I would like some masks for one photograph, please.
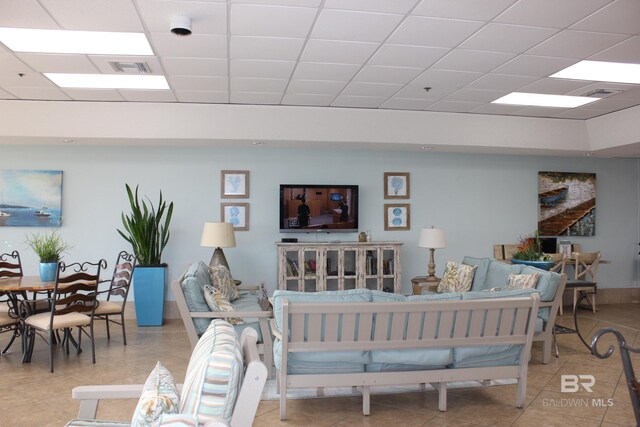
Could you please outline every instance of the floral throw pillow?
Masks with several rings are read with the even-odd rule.
[[[156,425],[160,417],[164,414],[174,414],[178,412],[179,408],[179,394],[174,379],[168,370],[159,361],[145,382],[141,396],[135,409],[131,424],[132,427],[150,427]]]
[[[229,312],[234,311],[234,308],[227,298],[219,290],[214,287],[209,285],[205,285],[203,291],[204,289],[204,296],[205,300],[211,311],[225,312]],[[240,323],[244,323],[243,319],[237,318],[225,318],[225,320],[234,325]]]
[[[437,293],[462,292],[466,292],[470,290],[472,285],[473,280],[477,266],[471,266],[463,264],[459,264],[449,260],[446,265],[445,271],[437,289]]]
[[[508,280],[508,284],[507,289],[520,289],[535,288],[537,283],[538,274],[510,274]]]
[[[212,285],[220,292],[230,301],[233,301],[239,297],[239,292],[231,275],[229,270],[224,266],[217,266],[215,267],[211,267],[209,272],[211,277]]]

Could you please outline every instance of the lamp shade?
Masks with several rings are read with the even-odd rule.
[[[218,247],[222,248],[229,247],[235,247],[236,245],[235,237],[232,223],[205,223],[201,239],[201,246],[206,247]]]
[[[421,232],[418,246],[420,247],[434,249],[445,248],[446,246],[444,230],[440,229],[430,228],[423,228]]]

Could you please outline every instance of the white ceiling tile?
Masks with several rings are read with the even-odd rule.
[[[546,77],[567,67],[574,64],[574,60],[564,58],[527,55],[520,55],[515,58],[492,72],[499,74],[504,74],[528,76]]]
[[[593,60],[615,62],[640,63],[640,36],[635,36],[615,46],[605,50],[600,53],[593,56],[587,59]]]
[[[160,74],[164,74],[163,70],[158,60],[158,57],[146,56],[122,56],[100,55],[89,55],[88,57],[95,67],[94,68],[105,74],[112,74],[116,72],[110,62],[124,62],[122,63],[140,62],[145,63],[151,71],[151,73],[156,75]]]
[[[486,104],[469,111],[471,112],[480,114],[484,114],[503,115],[512,114],[522,109],[522,106],[511,105],[501,104]]]
[[[640,87],[634,86],[635,87],[623,89],[625,91],[618,95],[617,94],[615,98],[626,99],[640,100]],[[608,83],[605,87],[608,88],[615,88],[617,87],[615,86],[611,87]],[[603,86],[602,82],[601,84],[600,82],[599,86]],[[617,86],[618,90],[623,88],[618,87]]]
[[[289,79],[296,63],[292,61],[271,61],[243,60],[235,59],[230,61],[230,72],[233,77],[273,78]]]
[[[493,18],[517,0],[457,0],[453,1],[449,0],[427,0],[421,2],[412,13],[416,15],[445,18],[487,21]]]
[[[326,95],[330,95],[335,98],[344,88],[348,82],[340,81],[310,80],[301,80],[295,79],[290,82],[287,91],[288,94],[305,94]]]
[[[322,0],[229,0],[233,3],[259,4],[268,5],[294,6],[309,7],[317,7],[321,5]]]
[[[436,101],[450,95],[459,89],[458,87],[443,85],[433,86],[429,91],[425,91],[425,85],[414,83],[407,85],[393,96],[399,98],[415,99]]]
[[[336,97],[333,95],[309,94],[303,94],[287,93],[284,97],[282,101],[283,105],[315,106],[329,106],[333,101]]]
[[[309,40],[300,59],[306,62],[324,62],[335,63],[358,64],[362,64],[371,56],[378,46],[378,43],[355,42],[316,40]]]
[[[237,59],[271,60],[292,61],[297,60],[303,45],[305,39],[293,38],[275,38],[259,37],[237,36],[232,36],[230,42],[230,58]]]
[[[505,63],[516,56],[513,54],[498,52],[479,51],[459,49],[454,49],[432,66],[435,69],[441,69],[463,71],[488,72]]]
[[[70,98],[62,91],[56,87],[17,87],[5,86],[4,88],[10,93],[21,99],[30,100],[69,100]]]
[[[601,32],[618,33],[633,35],[640,33],[640,2],[636,0],[616,0],[600,10],[584,19],[571,27],[573,29]]]
[[[416,46],[385,44],[384,43],[368,63],[373,65],[407,67],[426,68],[432,65],[446,54],[451,49],[445,48],[439,48]]]
[[[278,105],[282,97],[282,93],[262,93],[240,92],[232,92],[230,96],[230,102],[238,104],[253,104],[274,105]]]
[[[612,111],[616,111],[632,107],[640,104],[640,100],[620,99],[613,97],[608,97],[583,106],[580,108],[587,110]]]
[[[191,91],[195,90],[214,91],[224,91],[228,90],[228,78],[224,77],[185,76],[173,75],[168,78],[170,86],[172,90]]]
[[[354,81],[359,82],[389,83],[402,84],[407,84],[423,71],[423,68],[390,67],[366,65],[359,72],[354,79]]]
[[[17,98],[13,95],[1,89],[0,90],[0,99],[15,99]]]
[[[488,24],[460,45],[461,48],[467,49],[482,50],[513,53],[521,53],[529,49],[550,37],[559,30],[553,29],[521,26],[501,24]]]
[[[156,33],[151,33],[151,40],[152,46],[156,54],[161,56],[178,57],[209,58],[227,58],[227,40],[226,36],[214,35],[199,35],[193,34],[187,37],[178,37],[172,34]]]
[[[584,59],[601,51],[611,47],[628,38],[628,36],[619,34],[611,34],[587,32],[582,31],[566,30],[555,35],[531,49],[526,53],[537,55],[580,59]]]
[[[405,85],[399,84],[377,83],[352,82],[348,85],[343,92],[344,95],[361,96],[387,97],[391,96],[401,89]]]
[[[179,102],[198,103],[229,103],[229,97],[228,92],[222,91],[223,92],[207,91],[175,91],[176,96]]]
[[[50,54],[28,53],[20,53],[15,55],[32,69],[42,72],[75,73],[97,73],[98,69],[94,65],[85,55]]]
[[[426,108],[427,111],[454,112],[459,112],[464,113],[469,112],[476,108],[480,107],[484,103],[470,102],[465,102],[449,101],[443,100],[435,103]]]
[[[531,77],[510,75],[496,74],[488,74],[469,84],[468,88],[473,89],[494,90],[512,92],[510,91],[515,91],[539,79],[537,77]]]
[[[388,109],[407,110],[423,110],[434,102],[433,100],[420,99],[410,98],[400,98],[395,96],[390,98],[378,107],[381,108]]]
[[[612,95],[610,98],[633,99],[636,98],[624,96],[628,93],[633,90],[638,88],[638,86],[630,84],[622,84],[606,82],[597,82],[586,84],[588,82],[582,81],[583,85],[582,87],[576,88],[566,93],[568,95],[576,95],[580,96],[595,90],[602,89],[609,89],[615,91],[623,91],[616,95]]]
[[[145,25],[150,32],[155,33],[164,33],[175,38],[182,38],[170,33],[172,21],[176,16],[185,16],[191,18],[192,35],[225,35],[227,34],[227,7],[225,3],[213,2],[188,1],[144,0],[137,0],[141,13],[144,17],[145,21]]]
[[[476,102],[489,103],[507,94],[509,92],[507,91],[481,90],[477,89],[472,89],[462,88],[445,98],[444,100],[447,101]]]
[[[394,13],[405,14],[421,0],[395,0],[391,1],[387,0],[325,0],[324,7],[328,9],[337,9],[389,13]]]
[[[415,84],[435,88],[439,86],[454,87],[462,87],[472,82],[482,76],[482,73],[461,71],[443,70],[428,69],[414,80],[411,84]]]
[[[26,65],[26,64],[19,60],[17,58],[14,54],[2,50],[0,53],[0,73],[5,74],[31,73],[33,70]]]
[[[134,102],[176,102],[176,99],[172,91],[164,90],[118,90],[121,94],[127,101]]]
[[[232,35],[278,37],[303,38],[307,37],[316,16],[317,10],[312,8],[296,7],[269,6],[242,4],[235,4],[231,6],[230,23],[230,32]]]
[[[553,94],[563,95],[575,90],[581,90],[580,94],[588,92],[588,90],[581,91],[589,84],[587,82],[575,80],[550,78],[542,78],[517,90],[517,91],[530,93]]]
[[[564,0],[560,1],[554,0],[520,0],[502,14],[495,19],[495,22],[543,27],[565,28],[571,25],[599,9],[612,0]]]
[[[61,28],[42,6],[35,0],[4,0],[0,2],[0,26],[4,27],[27,28],[54,29]]]
[[[274,93],[283,92],[287,86],[288,81],[284,79],[251,78],[241,78],[231,77],[231,92],[263,92]]]
[[[360,68],[360,65],[350,64],[315,63],[310,62],[299,62],[293,77],[296,79],[317,80],[350,81]]]
[[[44,76],[42,74],[25,69],[22,75],[13,72],[5,73],[3,69],[0,72],[0,87],[8,88],[9,87],[24,87],[57,88],[57,86]]]
[[[482,27],[483,23],[474,21],[468,21],[423,17],[411,16],[403,22],[389,39],[389,43],[398,44],[437,47],[455,47],[475,32]]]
[[[376,108],[387,99],[384,97],[373,97],[351,96],[344,95],[337,98],[332,104],[332,106],[339,107],[364,108]]]
[[[69,30],[102,31],[139,32],[144,30],[138,17],[137,12],[131,0],[67,0],[63,1],[55,0],[40,0],[41,4],[51,15],[54,20],[60,24],[61,28]]]
[[[226,77],[228,73],[227,59],[195,58],[185,58],[163,57],[163,63],[166,73],[170,75],[208,76],[222,77]]]
[[[113,89],[83,89],[65,88],[64,91],[70,98],[74,100],[85,101],[109,101],[107,102],[126,101],[117,90]]]
[[[377,42],[381,42],[385,40],[403,18],[403,15],[391,14],[385,14],[365,12],[325,9],[321,13],[314,27],[311,37],[316,39],[352,41]]]
[[[519,116],[540,117],[556,117],[566,111],[571,110],[566,108],[540,107],[528,107],[511,114],[513,115]]]
[[[556,117],[560,118],[585,120],[600,116],[609,113],[609,111],[586,110],[578,108],[573,109],[559,113]]]

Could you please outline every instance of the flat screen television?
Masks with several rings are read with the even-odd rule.
[[[321,232],[358,232],[358,185],[318,185],[296,184],[280,184],[280,203],[279,226],[280,232],[314,233]]]

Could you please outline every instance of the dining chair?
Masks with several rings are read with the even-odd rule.
[[[550,268],[550,271],[553,271],[559,274],[564,274],[567,260],[566,254],[562,253],[549,253],[550,260],[555,264]],[[561,317],[563,314],[563,306],[562,301],[559,305],[559,313]]]
[[[568,280],[567,286],[573,289],[574,294],[573,299],[573,309],[575,313],[580,300],[584,299],[590,304],[594,315],[596,312],[597,274],[597,272],[601,256],[600,252],[574,252],[573,255],[574,260],[573,264],[575,272],[574,279]]]
[[[69,341],[73,342],[77,347],[77,354],[81,352],[81,344],[82,332],[91,339],[92,360],[95,364],[95,350],[93,326],[93,313],[95,309],[98,285],[101,269],[106,268],[106,261],[102,259],[95,263],[88,262],[67,264],[59,261],[51,302],[51,310],[47,312],[34,314],[25,318],[24,323],[27,346],[27,354],[26,361],[30,361],[33,351],[36,333],[49,345],[49,352],[50,372],[54,372],[53,363],[53,352],[56,342],[54,333],[61,329],[64,333],[63,344],[66,344],[66,353],[69,354]],[[74,342],[71,332],[71,328],[78,328],[78,342]]]
[[[12,335],[9,341],[0,354],[6,354],[20,332],[20,327],[19,318],[8,296],[5,298],[2,292],[0,292],[0,333],[7,333],[11,331]],[[13,252],[0,254],[0,278],[23,277],[23,272],[19,252],[14,250]]]
[[[107,293],[106,300],[98,300],[98,304],[94,312],[94,319],[106,320],[106,327],[107,337],[110,341],[110,332],[109,323],[112,322],[122,326],[123,344],[126,345],[125,317],[124,319],[125,308],[136,261],[136,256],[125,251],[121,251],[118,256],[111,279],[100,283],[109,282],[110,284],[108,289],[99,293]],[[115,320],[109,316],[120,316],[120,320]],[[115,302],[113,298],[117,299]]]

